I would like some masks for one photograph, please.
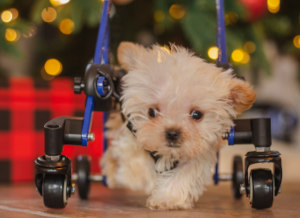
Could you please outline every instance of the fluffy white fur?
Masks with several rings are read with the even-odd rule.
[[[129,72],[123,78],[122,110],[137,132],[134,136],[123,124],[116,128],[111,120],[112,134],[111,145],[102,160],[101,165],[110,187],[126,187],[136,190],[141,190],[151,194],[147,201],[147,206],[152,209],[186,209],[192,207],[204,190],[205,185],[211,182],[212,176],[212,170],[216,161],[216,151],[220,149],[224,143],[221,135],[233,125],[232,119],[251,106],[255,99],[255,94],[250,85],[243,81],[233,78],[231,71],[222,72],[222,68],[218,68],[213,64],[207,63],[184,48],[172,45],[170,51],[156,45],[150,49],[128,42],[122,42],[118,50],[118,58],[121,66]],[[166,135],[167,129],[176,129],[181,133],[175,147],[170,147]],[[192,119],[191,113],[194,109],[203,113],[203,117],[199,120]],[[158,110],[157,117],[151,117],[148,113],[150,107]],[[157,162],[152,159],[147,151],[155,152],[159,158]],[[172,169],[177,160],[177,167]]]

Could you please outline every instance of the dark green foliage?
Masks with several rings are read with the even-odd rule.
[[[24,1],[8,0],[0,0],[0,12],[9,8],[14,7],[20,10],[20,15],[17,20],[7,24],[0,21],[0,52],[4,52],[19,58],[21,54],[17,47],[18,43],[9,43],[4,38],[6,28],[11,27],[22,33],[27,33],[32,25],[38,27],[38,33],[35,38],[37,46],[37,54],[34,75],[39,75],[41,67],[47,58],[56,57],[62,61],[64,66],[63,75],[82,75],[86,64],[93,56],[102,4],[100,0],[72,0],[66,5],[55,7],[57,14],[55,21],[49,24],[42,21],[41,14],[43,9],[51,6],[49,0],[28,0]],[[119,43],[124,40],[144,43],[141,36],[149,37],[149,42],[157,42],[161,44],[175,43],[189,47],[202,57],[210,61],[207,54],[208,48],[216,45],[216,32],[217,28],[215,0],[136,0],[126,5],[116,5],[112,7],[113,16],[110,23],[111,50],[114,55]],[[230,57],[233,50],[244,46],[245,42],[250,41],[254,42],[256,46],[256,51],[250,55],[251,61],[247,64],[239,64],[233,63],[236,70],[241,71],[246,68],[252,72],[263,71],[270,74],[270,67],[263,48],[264,41],[271,40],[275,42],[282,53],[289,53],[300,60],[300,50],[293,46],[293,37],[300,33],[300,23],[299,19],[300,1],[292,0],[281,1],[281,10],[276,14],[267,13],[255,21],[248,20],[248,12],[240,0],[224,0],[226,14],[233,14],[237,19],[226,25],[226,34],[228,58],[231,63]],[[63,35],[57,28],[61,20],[69,18],[75,22],[74,31],[71,35]],[[185,12],[184,16],[180,19],[174,19],[168,12],[172,4],[180,4]],[[163,14],[163,19],[159,20],[154,19],[156,12]]]

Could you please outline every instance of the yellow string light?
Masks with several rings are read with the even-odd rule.
[[[15,8],[11,8],[10,11],[12,14],[12,20],[14,20],[18,18],[19,14],[18,10]]]
[[[249,54],[243,50],[239,48],[233,51],[231,55],[231,59],[236,63],[244,64],[248,64],[250,62],[250,58],[251,59]]]
[[[178,4],[173,4],[169,9],[169,14],[170,14],[172,18],[176,19],[180,19],[184,17],[186,12],[185,8],[182,5]]]
[[[74,29],[74,23],[71,19],[65,18],[67,19],[63,19],[60,23],[59,26],[59,30],[64,34],[68,35],[72,33]]]
[[[255,43],[251,41],[247,41],[244,45],[244,50],[249,53],[251,54],[252,53],[256,51],[256,47]]]
[[[296,35],[293,39],[293,43],[295,47],[300,49],[300,35]]]
[[[19,38],[19,33],[15,30],[11,28],[7,28],[5,32],[5,39],[10,42],[14,42],[18,40]]]
[[[209,58],[213,60],[216,60],[218,57],[218,47],[214,46],[213,46],[209,48],[207,53]]]
[[[4,10],[1,14],[1,20],[6,23],[10,23],[8,22],[12,21],[13,17],[13,15],[11,11],[9,10]]]
[[[69,0],[49,0],[52,5],[56,7],[57,6],[59,6],[67,4],[67,3],[71,1]]]
[[[280,0],[267,0],[267,7],[269,12],[272,13],[277,13],[280,9]]]
[[[250,55],[246,52],[244,52],[242,61],[240,62],[243,64],[248,64],[250,61]]]
[[[232,52],[231,56],[232,60],[237,63],[239,63],[243,60],[244,56],[244,53],[242,49],[236,49]]]
[[[62,71],[63,67],[60,61],[56,59],[52,58],[53,59],[49,59],[45,62],[44,67],[45,71],[48,75],[55,76],[59,75]]]
[[[47,7],[49,8],[44,8],[42,11],[41,16],[43,21],[49,23],[53,22],[56,18],[57,17],[57,13],[55,9],[52,7]]]

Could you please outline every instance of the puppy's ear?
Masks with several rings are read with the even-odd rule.
[[[126,71],[133,69],[134,67],[135,69],[138,62],[141,61],[147,50],[143,46],[129,42],[121,42],[119,46],[117,52],[117,56],[120,64]]]
[[[251,108],[251,107],[255,101],[256,95],[255,91],[252,88],[250,84],[245,81],[244,81],[240,79],[234,78],[231,80],[230,87],[230,99],[232,100],[234,107],[235,111],[239,114],[248,109]]]

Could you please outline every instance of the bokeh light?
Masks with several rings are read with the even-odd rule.
[[[69,0],[49,0],[52,5],[55,6],[60,6],[68,3],[69,2],[71,1]]]
[[[52,58],[53,59],[49,59],[45,62],[44,67],[46,73],[52,76],[56,76],[60,74],[62,72],[63,68],[63,67],[60,61],[56,59]]]
[[[252,53],[256,51],[256,47],[255,43],[251,41],[247,41],[244,45],[244,50],[249,53],[251,54]]]
[[[8,22],[12,21],[13,17],[13,15],[11,11],[9,10],[4,10],[1,14],[1,20],[6,23],[10,23]]]
[[[296,35],[293,39],[293,43],[296,48],[300,48],[300,35]]]
[[[280,0],[267,0],[267,7],[269,12],[273,13],[277,13],[280,9]]]
[[[243,59],[241,61],[242,64],[248,64],[250,61],[250,55],[246,52],[244,52],[243,57]]]
[[[64,34],[68,35],[72,33],[74,29],[74,23],[71,19],[65,18],[67,19],[63,19],[60,23],[59,26],[59,30]]]
[[[49,8],[44,8],[42,11],[41,16],[43,21],[49,23],[53,22],[56,18],[57,17],[57,13],[55,9],[52,7],[47,7]]]
[[[218,47],[214,46],[213,46],[209,48],[207,53],[209,58],[213,60],[216,60],[218,57]]]
[[[231,59],[236,63],[246,64],[249,63],[250,59],[250,55],[246,52],[239,48],[233,51],[231,55]]]
[[[243,50],[239,49],[235,49],[232,53],[231,56],[232,60],[237,63],[239,63],[243,60],[244,54]]]
[[[247,64],[249,63],[251,58],[250,59],[250,55],[247,52],[240,48],[238,48],[233,51],[231,55],[231,60],[232,58],[233,62],[241,64]]]
[[[178,4],[174,4],[169,8],[169,12],[172,18],[176,19],[180,19],[184,17],[186,13],[186,11],[184,7],[182,5]]]
[[[10,11],[12,14],[12,20],[14,20],[18,18],[19,14],[18,10],[15,8],[11,8]]]
[[[19,38],[19,33],[15,30],[11,28],[7,28],[5,32],[5,39],[10,42],[14,42],[18,40]]]

